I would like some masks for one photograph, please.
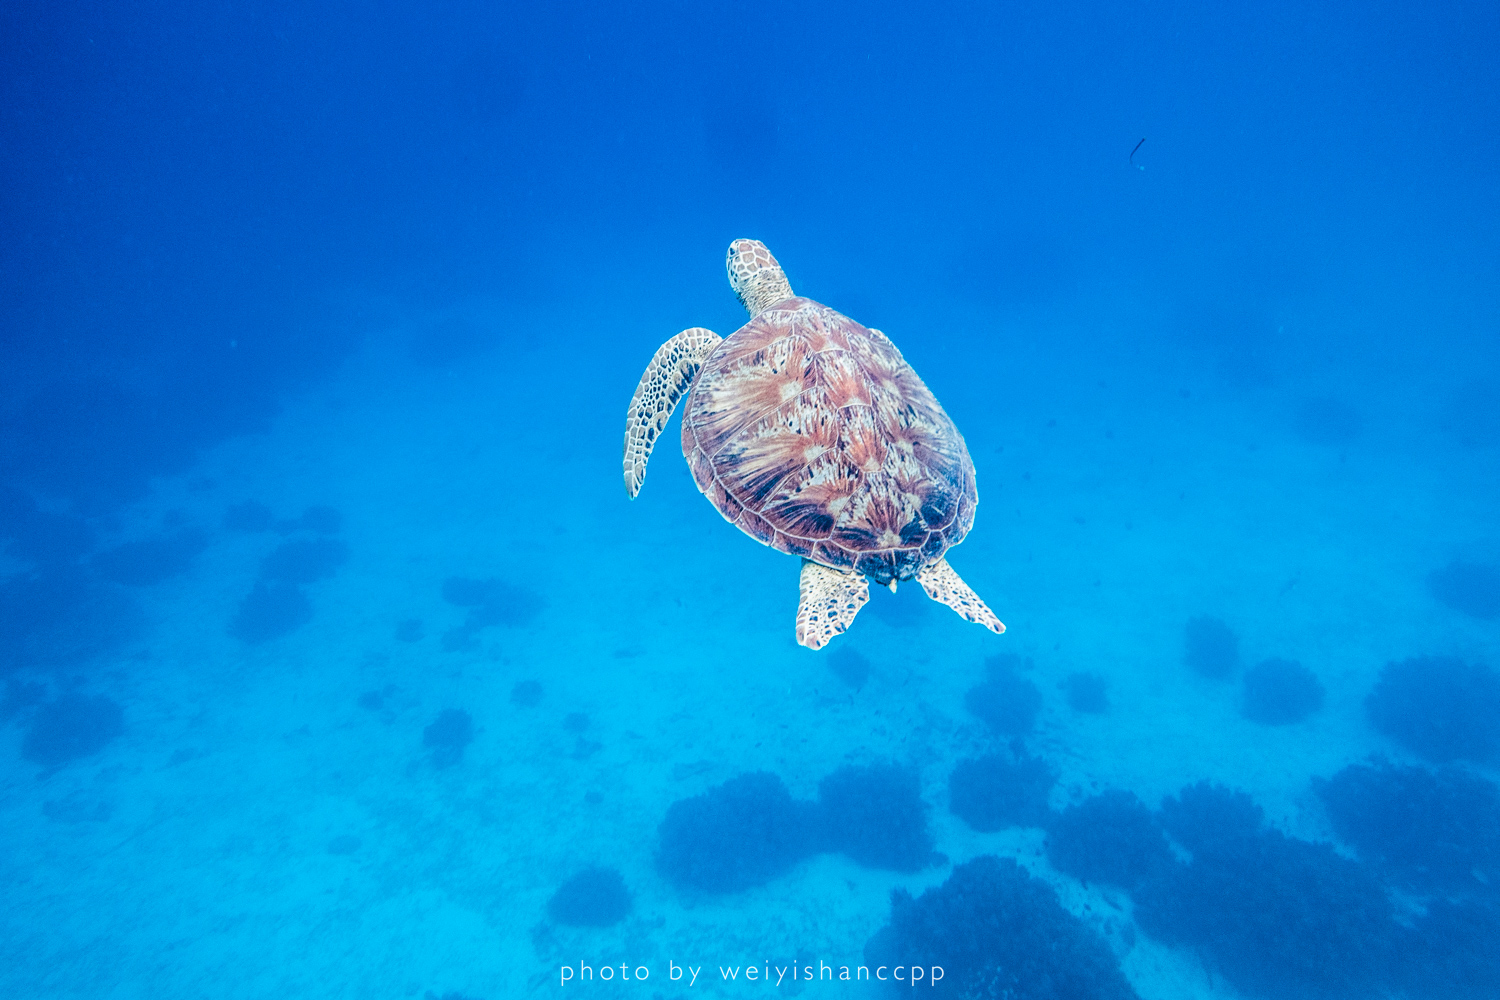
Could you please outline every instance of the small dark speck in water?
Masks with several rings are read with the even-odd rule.
[[[513,704],[523,707],[533,707],[541,702],[543,695],[543,687],[537,680],[524,680],[516,684],[511,691],[510,699]]]

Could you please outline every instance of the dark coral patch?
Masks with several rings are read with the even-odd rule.
[[[229,627],[229,634],[248,644],[258,644],[285,636],[311,621],[313,614],[311,602],[298,587],[281,584],[267,584],[263,582],[256,584],[252,591],[242,602]]]
[[[857,691],[861,689],[868,680],[871,668],[869,659],[852,647],[843,646],[837,649],[826,658],[830,669],[843,683]]]
[[[345,543],[337,539],[322,538],[318,539],[292,541],[284,543],[266,557],[262,564],[260,575],[263,580],[294,584],[312,583],[333,576],[348,558],[349,550]]]
[[[543,696],[543,688],[539,681],[533,680],[525,680],[514,685],[510,694],[510,701],[514,704],[521,707],[533,707],[540,703]]]
[[[4,695],[0,695],[0,720],[6,720],[19,713],[42,703],[46,699],[47,687],[41,683],[20,681],[15,678],[7,678],[5,685]]]
[[[1490,620],[1500,617],[1500,569],[1492,565],[1454,561],[1444,568],[1431,573],[1427,580],[1429,590],[1436,599],[1451,609],[1481,620]]]
[[[457,606],[471,608],[464,627],[472,631],[497,625],[516,626],[528,624],[535,619],[545,605],[543,599],[532,591],[495,579],[476,579],[452,577],[444,581],[442,591],[445,600]]]
[[[1475,890],[1500,882],[1500,787],[1451,765],[1434,771],[1421,767],[1401,767],[1382,762],[1372,765],[1351,765],[1326,781],[1316,781],[1313,787],[1324,803],[1339,839],[1359,850],[1360,856],[1381,866],[1402,883],[1418,889],[1455,891]]]
[[[820,781],[818,806],[822,825],[821,847],[841,852],[865,867],[908,872],[920,870],[932,861],[934,843],[927,827],[926,806],[920,796],[920,778],[914,769],[887,764],[842,767]]]
[[[1494,759],[1500,750],[1500,676],[1486,664],[1468,664],[1453,657],[1420,657],[1386,665],[1364,705],[1375,728],[1413,752],[1436,764],[1463,759],[1483,763]]]
[[[470,608],[465,621],[459,626],[444,633],[440,644],[445,651],[455,652],[475,648],[479,634],[483,629],[499,625],[514,627],[531,623],[545,605],[545,601],[532,591],[494,579],[479,579],[452,577],[443,582],[442,592],[446,601],[457,606]]]
[[[1402,936],[1397,953],[1400,980],[1408,997],[1423,1000],[1491,1000],[1500,995],[1500,900],[1453,900],[1438,898],[1428,902],[1425,913],[1416,920],[1413,932]]]
[[[1218,852],[1243,853],[1243,843],[1259,833],[1264,820],[1264,811],[1246,793],[1203,781],[1182,789],[1176,797],[1168,797],[1163,801],[1159,815],[1160,821],[1171,837],[1194,855]]]
[[[22,758],[49,768],[54,768],[97,753],[120,735],[124,729],[123,711],[120,705],[107,697],[70,693],[41,708],[33,718],[22,745]]]
[[[864,952],[868,967],[917,966],[932,978],[931,968],[942,967],[943,977],[934,984],[953,996],[1009,998],[1013,1000],[1062,1000],[1076,997],[1091,1000],[1131,1000],[1136,997],[1107,942],[1094,930],[1063,908],[1053,888],[1028,874],[1012,860],[983,855],[955,868],[946,882],[914,899],[904,888],[893,891],[890,923],[870,940]]]
[[[1223,975],[1241,993],[1253,997],[1325,996],[1352,997],[1378,996],[1394,976],[1392,959],[1401,930],[1385,890],[1366,868],[1337,854],[1329,845],[1306,843],[1260,827],[1260,811],[1247,797],[1202,783],[1182,792],[1179,801],[1164,803],[1162,821],[1193,854],[1190,864],[1173,864],[1134,891],[1137,923],[1148,933],[1166,943],[1194,948],[1213,972]]]
[[[32,497],[16,489],[0,486],[0,551],[7,551],[18,559],[45,565],[71,562],[91,550],[95,541],[94,532],[84,520],[76,515],[41,510]]]
[[[590,868],[579,873],[562,884],[548,903],[548,915],[555,922],[571,926],[590,927],[608,927],[620,922],[629,914],[633,902],[619,871],[607,868]]]
[[[336,534],[342,529],[343,517],[340,511],[330,506],[318,505],[309,507],[304,511],[297,523],[298,528],[316,533],[328,535]]]
[[[51,821],[66,824],[78,824],[108,821],[113,816],[115,809],[113,803],[92,799],[75,791],[58,800],[50,800],[44,801],[41,812]]]
[[[1322,707],[1325,695],[1324,687],[1310,670],[1298,662],[1272,657],[1247,670],[1244,678],[1241,711],[1246,718],[1265,725],[1284,725],[1301,721]]]
[[[135,601],[118,588],[98,583],[79,567],[53,567],[36,573],[21,574],[0,581],[0,675],[22,667],[40,666],[47,667],[79,664],[117,649],[137,633],[140,623],[140,610]]]
[[[1184,629],[1184,660],[1187,665],[1202,676],[1221,680],[1231,676],[1238,670],[1240,662],[1237,636],[1222,620],[1209,616],[1201,616],[1189,620]]]
[[[987,679],[967,692],[965,696],[965,706],[973,714],[989,725],[996,733],[1007,736],[1024,736],[1032,731],[1042,704],[1042,694],[1035,684],[1017,672],[1023,664],[1019,657],[1012,655],[999,655],[986,660]]]
[[[1165,836],[1151,812],[1133,793],[1112,789],[1062,811],[1048,826],[1047,856],[1054,867],[1087,883],[1100,882],[1131,890],[1173,866],[1175,860]]]
[[[744,773],[701,795],[673,803],[661,825],[656,865],[663,876],[678,887],[717,894],[735,892],[761,885],[786,872],[817,849],[812,832],[816,815],[813,804],[794,801],[782,781],[768,772]]]
[[[164,581],[187,571],[195,557],[207,547],[207,537],[199,530],[187,529],[170,535],[126,543],[96,554],[90,562],[104,579],[130,586],[147,586]]]
[[[1061,686],[1065,692],[1070,707],[1075,711],[1088,714],[1102,714],[1107,712],[1109,707],[1107,692],[1107,684],[1104,678],[1096,674],[1079,672],[1071,674],[1062,682]]]
[[[474,728],[472,716],[465,711],[457,709],[444,709],[423,731],[423,745],[432,751],[432,760],[436,767],[449,767],[460,761],[466,748],[474,739]]]
[[[256,501],[248,501],[232,506],[226,510],[222,524],[226,530],[250,533],[258,533],[272,530],[276,525],[276,518],[273,511],[265,505]]]
[[[488,601],[497,588],[498,580],[482,580],[458,577],[451,577],[444,581],[441,590],[444,600],[451,604],[462,607],[482,605]]]

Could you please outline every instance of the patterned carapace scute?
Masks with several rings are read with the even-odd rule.
[[[781,551],[837,568],[858,570],[880,583],[909,579],[962,539],[972,525],[976,498],[974,469],[961,435],[926,386],[887,338],[812,300],[798,297],[779,302],[728,338],[707,358],[691,391],[683,421],[683,449],[697,485],[726,518],[753,537]]]

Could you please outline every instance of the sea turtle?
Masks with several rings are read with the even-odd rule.
[[[631,499],[641,490],[650,453],[680,399],[688,397],[682,424],[682,446],[696,484],[725,518],[762,543],[802,559],[796,634],[798,643],[817,650],[848,627],[869,595],[867,577],[894,590],[898,581],[916,578],[929,596],[998,634],[1005,626],[947,563],[944,552],[961,541],[971,527],[977,500],[974,468],[962,437],[935,398],[888,338],[821,304],[793,294],[784,271],[762,242],[744,239],[731,243],[726,262],[730,284],[752,319],[726,339],[705,328],[688,328],[658,348],[630,402],[624,445],[624,483]]]

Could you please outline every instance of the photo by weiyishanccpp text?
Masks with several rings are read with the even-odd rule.
[[[942,980],[945,971],[939,966],[877,966],[873,969],[864,965],[827,965],[820,960],[817,964],[779,966],[768,962],[757,965],[716,966],[719,977],[726,982],[774,982],[778,985],[785,981],[860,981],[873,980],[907,982],[914,986],[923,983],[935,985]],[[559,984],[565,986],[615,980],[645,982],[651,980],[652,970],[646,965],[633,966],[629,964],[594,966],[582,962],[559,967]],[[696,985],[705,966],[679,965],[670,959],[664,977],[671,981],[684,981],[687,986]]]

